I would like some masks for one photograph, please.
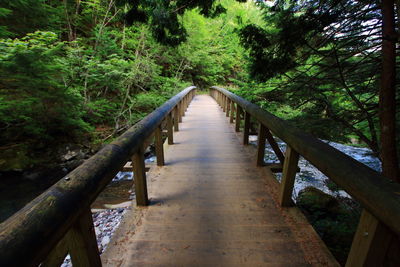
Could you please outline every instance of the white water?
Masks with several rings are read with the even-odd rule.
[[[297,198],[299,192],[306,187],[311,186],[315,187],[330,195],[337,196],[350,197],[344,190],[335,191],[331,191],[327,186],[325,182],[328,178],[314,166],[302,157],[300,157],[299,164],[300,172],[296,174],[295,184],[293,192],[293,199]],[[345,145],[333,142],[322,140],[333,147],[353,158],[358,161],[377,171],[381,172],[381,165],[379,159],[375,157],[370,149]],[[277,163],[278,159],[269,144],[266,144],[265,155],[264,161],[269,163],[272,162]],[[284,153],[287,145],[281,141],[277,141],[280,148]],[[252,144],[256,144],[257,136],[250,136],[250,141]],[[282,174],[277,172],[276,177],[280,182]]]

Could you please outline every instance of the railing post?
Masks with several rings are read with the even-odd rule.
[[[264,166],[265,145],[266,135],[266,127],[261,123],[259,123],[258,139],[257,144],[257,160],[256,165],[259,166]]]
[[[179,104],[177,104],[174,109],[174,117],[173,115],[174,119],[173,117],[174,123],[174,131],[177,132],[179,131]]]
[[[42,267],[46,267],[61,266],[64,261],[64,260],[68,253],[68,239],[67,241],[68,232],[58,243],[52,250],[46,258],[40,265]]]
[[[224,94],[222,100],[223,103],[222,108],[223,108],[223,112],[226,112],[227,104],[227,98]]]
[[[280,189],[280,194],[279,199],[281,206],[286,207],[292,206],[293,203],[292,199],[292,195],[295,179],[296,174],[298,166],[299,154],[293,149],[289,146],[287,146],[285,154],[285,160],[283,166],[283,171],[281,184]]]
[[[87,211],[84,211],[80,218],[78,218],[74,225],[69,231],[66,236],[66,238],[72,263],[74,267],[89,267],[87,266],[93,267],[102,266],[100,256],[97,245],[92,216],[90,209],[91,208],[87,208]]]
[[[379,221],[370,213],[367,210],[363,209],[357,229],[353,239],[352,245],[346,263],[345,267],[362,266],[384,266],[384,260],[393,235],[389,229],[384,224]]]
[[[229,117],[230,113],[231,104],[231,100],[227,97],[227,102],[226,106],[227,104],[226,113],[226,117]]]
[[[140,146],[137,152],[133,155],[132,159],[132,163],[134,171],[134,179],[135,185],[136,201],[138,206],[144,206],[148,205],[148,201],[147,184],[146,179],[145,166],[144,151],[143,146]]]
[[[185,115],[185,108],[186,110],[185,103],[185,99],[184,97],[181,101],[181,117],[184,117]],[[182,122],[181,120],[180,122]]]
[[[236,110],[235,127],[235,131],[238,132],[240,131],[241,116],[242,110],[241,106],[237,104],[236,105]]]
[[[232,99],[231,103],[230,112],[230,123],[233,123],[235,110],[235,103]]]
[[[249,139],[250,123],[251,115],[246,111],[245,110],[244,117],[244,126],[243,139],[243,143],[244,145],[248,145],[249,143]]]
[[[182,101],[181,100],[178,104],[179,108],[178,111],[179,109],[179,123],[183,122],[182,121],[183,107]]]
[[[168,114],[167,119],[167,132],[168,140],[168,144],[171,145],[174,143],[173,140],[173,111],[172,111]]]
[[[165,165],[164,158],[163,142],[162,137],[162,126],[160,125],[156,128],[155,133],[155,147],[157,163],[157,166],[163,166]]]

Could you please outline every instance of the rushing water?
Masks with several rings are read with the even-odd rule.
[[[306,187],[311,186],[315,187],[331,195],[338,195],[346,197],[350,197],[344,190],[333,191],[328,188],[327,183],[330,179],[321,172],[308,161],[301,157],[300,156],[299,163],[300,172],[296,174],[295,184],[293,192],[293,199],[297,198],[299,192]],[[329,141],[322,140],[333,147],[373,169],[379,172],[381,171],[381,164],[378,158],[374,156],[371,150],[367,148],[358,147],[341,144]],[[270,145],[266,144],[264,161],[270,163],[270,162],[277,163],[278,160]],[[282,152],[286,150],[286,144],[281,141],[277,140],[279,146]],[[257,136],[251,136],[251,143],[256,144]],[[280,182],[282,175],[282,173],[276,173],[276,177]]]

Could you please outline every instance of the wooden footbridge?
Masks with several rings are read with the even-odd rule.
[[[400,186],[358,162],[247,101],[221,88],[212,87],[209,95],[196,95],[195,87],[189,87],[171,99],[61,180],[6,221],[0,225],[0,266],[59,266],[67,254],[71,255],[73,266],[334,266],[338,264],[293,202],[291,198],[299,155],[304,157],[361,203],[364,209],[346,266],[399,266],[398,239],[400,232]],[[99,256],[90,209],[91,205],[99,194],[128,160],[132,161],[135,179],[136,205],[127,213],[105,252]],[[158,165],[145,172],[144,149],[154,141]],[[270,143],[281,164],[264,164],[265,141]],[[248,145],[251,126],[255,121],[258,125],[257,147]],[[284,154],[275,143],[273,134],[288,144]],[[272,172],[283,171],[281,184],[274,177]]]

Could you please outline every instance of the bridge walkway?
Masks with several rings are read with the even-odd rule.
[[[271,188],[265,176],[265,170],[255,167],[255,161],[247,147],[242,145],[238,135],[216,102],[209,95],[197,95],[192,101],[180,127],[174,138],[175,143],[165,149],[165,167],[153,167],[147,175],[150,203],[149,207],[135,207],[125,217],[102,259],[104,266],[308,266],[313,265],[336,266],[335,261],[310,226],[298,212],[278,208]]]

